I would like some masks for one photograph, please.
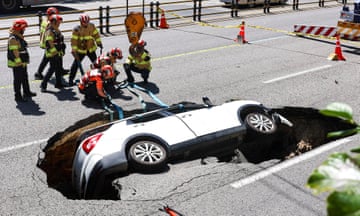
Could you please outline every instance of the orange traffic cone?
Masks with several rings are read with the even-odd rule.
[[[160,28],[166,29],[169,28],[169,24],[168,26],[165,16],[164,10],[163,9],[159,9],[161,10],[161,15],[159,27]]]
[[[331,60],[340,60],[344,61],[346,60],[344,56],[343,57],[340,43],[340,38],[338,34],[336,37],[336,43],[335,52],[329,55],[328,59]]]
[[[247,40],[246,42],[245,35],[245,23],[243,20],[242,23],[240,26],[240,30],[238,34],[236,39],[234,39],[234,41],[244,43],[242,44],[247,43],[249,42]]]

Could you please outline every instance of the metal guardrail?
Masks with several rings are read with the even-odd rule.
[[[68,12],[61,12],[64,22],[60,27],[66,39],[70,38],[73,27],[79,24],[79,20],[71,18],[75,14],[88,13],[92,21],[97,27],[101,34],[107,34],[126,33],[124,23],[126,17],[129,9],[135,11],[142,11],[147,22],[147,26],[153,28],[157,28],[159,23],[159,8],[163,9],[166,13],[168,22],[172,22],[172,26],[182,25],[196,21],[201,21],[205,17],[210,21],[212,17],[222,15],[221,17],[231,18],[229,19],[238,18],[241,14],[244,18],[244,14],[237,5],[232,5],[229,7],[225,7],[224,3],[219,2],[219,4],[207,4],[207,1],[199,0],[184,0],[180,1],[162,3],[156,2],[151,2],[150,4],[136,5],[132,5],[128,7],[123,6],[113,7],[108,6],[85,10],[75,10]],[[41,22],[43,17],[41,11],[40,13],[23,16],[23,18],[32,20],[29,24],[25,36],[30,44],[39,42],[39,32],[37,28],[40,28]],[[296,3],[303,7],[307,4],[315,4],[319,3],[319,7],[323,7],[325,2],[340,3],[340,2],[332,0],[322,0],[304,3],[298,3],[298,0],[290,0],[293,4],[277,5],[271,5],[272,10],[285,7],[291,10],[291,6],[295,11],[299,7]],[[3,47],[8,39],[8,36],[0,37],[0,46]],[[0,20],[12,20],[19,17],[9,16],[4,18],[0,18]],[[0,32],[8,31],[11,24],[10,22],[8,27],[0,27]],[[247,11],[254,11],[258,8],[252,8]],[[262,14],[262,8],[257,12]],[[29,29],[31,29],[29,34]]]

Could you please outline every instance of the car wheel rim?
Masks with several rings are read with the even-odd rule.
[[[133,151],[137,160],[139,160],[145,163],[149,163],[151,164],[156,163],[162,160],[164,155],[164,154],[161,148],[158,146],[151,143],[145,142],[142,143],[135,146],[134,151]]]
[[[273,121],[268,117],[264,115],[260,114],[250,114],[249,118],[248,119],[251,126],[259,131],[266,133],[272,131],[274,127]]]

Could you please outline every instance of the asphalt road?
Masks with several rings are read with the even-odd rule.
[[[1,65],[0,98],[3,104],[0,115],[1,138],[0,149],[0,164],[2,184],[0,188],[0,215],[166,215],[157,209],[166,204],[186,215],[325,215],[324,196],[314,196],[305,186],[306,181],[312,170],[323,161],[331,151],[346,151],[358,145],[358,136],[332,143],[326,149],[279,164],[277,160],[265,161],[259,164],[244,163],[240,164],[217,163],[210,157],[207,165],[201,165],[198,160],[177,164],[171,164],[169,172],[153,175],[132,174],[118,180],[123,187],[120,200],[77,200],[69,199],[57,190],[47,186],[45,174],[36,167],[40,146],[45,144],[46,140],[57,132],[63,130],[77,121],[101,110],[85,105],[76,88],[56,89],[51,84],[47,87],[52,93],[40,93],[39,88],[39,81],[34,81],[32,77],[43,54],[39,48],[31,46],[31,62],[29,69],[32,90],[39,94],[29,103],[15,104],[12,86],[12,73],[6,66],[6,52],[0,52]],[[331,102],[338,101],[347,103],[353,108],[356,120],[359,115],[358,87],[359,73],[358,55],[351,46],[358,46],[350,43],[342,49],[347,61],[330,61],[326,58],[335,50],[334,41],[308,39],[287,35],[283,31],[292,31],[293,24],[336,25],[339,8],[328,8],[247,18],[245,23],[258,28],[246,27],[246,38],[250,43],[241,46],[233,41],[239,30],[233,27],[239,24],[240,19],[216,23],[218,27],[193,25],[162,30],[145,30],[142,37],[148,42],[148,47],[153,57],[153,70],[151,74],[149,87],[160,99],[169,104],[185,101],[201,102],[201,96],[208,96],[216,105],[232,98],[257,100],[270,107],[297,106],[323,108]],[[120,47],[127,56],[128,41],[125,35],[102,38],[106,50],[115,46]],[[138,101],[128,92],[124,91],[121,97],[114,100],[126,110],[140,108]],[[73,58],[68,53],[64,60],[65,67],[70,67]],[[141,77],[135,76],[136,81],[141,81]],[[120,74],[120,79],[125,79],[124,74]],[[84,61],[83,65],[89,65],[89,61]],[[266,30],[261,27],[271,28]]]

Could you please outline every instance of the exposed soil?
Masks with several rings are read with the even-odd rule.
[[[355,126],[344,122],[340,119],[328,117],[321,115],[318,110],[312,108],[290,107],[279,108],[274,110],[284,116],[294,124],[293,128],[285,127],[280,127],[274,141],[266,146],[259,142],[255,143],[249,142],[241,146],[240,150],[249,162],[258,163],[275,158],[285,160],[296,156],[313,149],[330,141],[326,136],[328,132],[352,128]],[[48,186],[58,190],[68,198],[76,198],[72,191],[71,182],[72,162],[77,146],[76,140],[84,130],[109,122],[109,116],[103,113],[99,113],[77,122],[65,130],[57,133],[47,141],[47,145],[43,148],[43,157],[39,158],[37,166],[46,173]],[[124,117],[143,112],[141,110],[134,110],[132,111],[124,111]],[[229,162],[234,162],[234,160],[229,160]]]

